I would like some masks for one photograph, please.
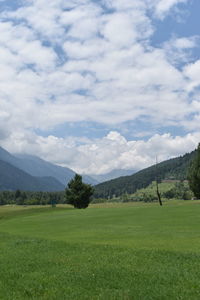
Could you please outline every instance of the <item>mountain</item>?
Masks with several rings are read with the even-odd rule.
[[[126,176],[134,174],[136,172],[135,170],[115,169],[108,173],[98,175],[92,174],[88,175],[93,178],[98,182],[101,183],[109,180],[117,178],[122,176]]]
[[[63,190],[63,186],[66,186],[69,181],[74,177],[75,173],[74,171],[68,168],[55,165],[40,158],[36,156],[21,154],[14,154],[16,155],[11,154],[7,151],[1,147],[0,148],[0,160],[4,161],[27,173],[32,176],[37,177],[49,177],[53,178],[57,181],[59,181]],[[91,178],[88,176],[84,175],[83,177],[83,181],[87,183],[93,184],[93,185],[98,183],[95,179]]]
[[[18,159],[7,151],[1,147],[0,148],[0,160],[7,162],[17,167],[19,166],[21,162],[20,161],[19,159]]]
[[[54,178],[50,177],[36,177],[32,176],[7,162],[0,160],[0,190],[16,190],[18,189],[26,191],[26,190],[33,191],[60,191],[64,189],[64,186]]]
[[[96,180],[96,179],[89,175],[84,174],[83,176],[82,174],[83,182],[84,182],[88,184],[95,185],[100,183],[100,181]]]
[[[25,154],[15,154],[15,157],[19,159],[21,163],[20,168],[24,170],[26,172],[34,176],[50,176],[55,178],[59,181],[64,185],[66,186],[67,183],[74,177],[75,173],[74,171],[69,168],[56,165],[46,161],[36,156],[29,155]],[[83,180],[87,183],[93,184],[97,184],[98,182],[90,177],[86,175],[83,175]]]
[[[191,161],[194,157],[196,150],[186,154],[182,156],[165,161],[142,170],[130,176],[126,176],[115,179],[99,184],[95,186],[95,192],[94,197],[98,198],[102,197],[103,198],[113,197],[113,195],[118,196],[126,193],[130,194],[135,192],[138,189],[147,187],[149,184],[157,178],[161,180],[166,179],[177,179],[182,180],[187,179],[187,172],[189,165]]]
[[[68,168],[61,167],[48,162],[38,157],[30,155],[22,154],[15,154],[15,156],[20,162],[20,168],[33,176],[39,176],[41,177],[46,176],[50,176],[55,178],[61,182],[64,185],[71,180],[71,179],[75,174],[75,172]]]

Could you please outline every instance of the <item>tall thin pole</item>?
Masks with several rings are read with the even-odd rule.
[[[162,203],[161,196],[159,191],[158,182],[158,175],[157,160],[157,155],[156,158],[156,191],[158,199],[160,206],[164,205]]]

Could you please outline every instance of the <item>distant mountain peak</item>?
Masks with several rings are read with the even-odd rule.
[[[92,177],[98,181],[100,183],[117,178],[122,176],[126,176],[134,174],[136,171],[137,170],[127,169],[115,169],[107,173],[98,175],[92,174],[90,174],[90,177]]]

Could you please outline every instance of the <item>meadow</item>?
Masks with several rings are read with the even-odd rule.
[[[113,203],[91,205],[86,210],[78,210],[66,205],[53,208],[45,206],[41,207],[0,206],[0,299],[6,300],[43,299],[47,300],[84,299],[112,299],[157,300],[171,299],[200,300],[200,201],[166,201],[163,207],[159,207],[157,203]]]

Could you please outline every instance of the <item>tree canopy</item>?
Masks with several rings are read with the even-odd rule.
[[[91,197],[93,194],[93,189],[91,185],[83,183],[82,180],[82,176],[77,174],[76,174],[72,180],[68,183],[68,187],[66,189],[66,201],[67,203],[72,205],[76,208],[80,208],[79,209],[88,207],[88,206],[91,201]]]
[[[199,143],[196,154],[193,160],[189,169],[188,176],[189,184],[190,188],[193,192],[196,197],[200,199],[200,145]]]

